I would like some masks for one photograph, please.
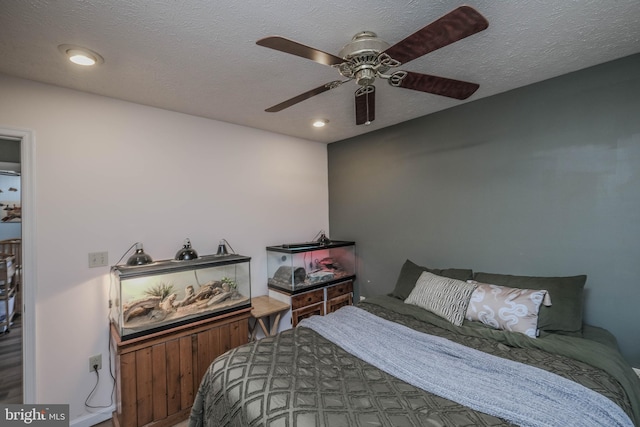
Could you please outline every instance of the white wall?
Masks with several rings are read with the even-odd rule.
[[[154,260],[172,258],[187,236],[200,254],[215,253],[219,239],[226,238],[237,252],[252,257],[252,292],[254,296],[267,293],[265,245],[312,238],[320,229],[328,230],[328,189],[325,145],[304,140],[134,104],[0,75],[0,127],[32,130],[35,136],[36,274],[36,293],[36,403],[70,403],[71,425],[89,425],[98,418],[85,409],[84,402],[95,383],[95,375],[89,373],[88,358],[95,354],[108,355],[108,267],[88,269],[88,252],[109,251],[109,264],[116,263],[131,244],[140,240]],[[108,405],[111,386],[105,361],[100,383],[92,405]]]

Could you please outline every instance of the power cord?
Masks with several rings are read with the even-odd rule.
[[[118,265],[125,257],[139,242],[137,242],[130,246],[125,252],[115,265]]]
[[[113,370],[111,361],[112,345],[109,329],[108,343],[109,341],[109,354],[108,358],[109,368],[109,373],[113,384],[110,396],[110,404],[105,406],[101,405],[90,405],[89,403],[99,385],[100,377],[98,369],[98,365],[93,365],[93,371],[96,375],[96,383],[86,398],[84,403],[85,407],[92,409],[104,409],[109,408],[113,405],[116,383],[116,379]],[[118,265],[132,249],[136,246],[137,242],[128,248],[115,265]],[[109,311],[107,319],[110,325],[111,319],[111,315],[112,303],[109,299]],[[110,279],[109,294],[111,295],[113,284],[113,279],[111,276]]]
[[[93,409],[103,409],[110,408],[113,404],[113,391],[112,391],[109,405],[104,406],[98,405],[90,405],[89,402],[96,390],[99,383],[100,379],[98,368],[98,365],[94,365],[93,370],[96,374],[96,382],[93,388],[87,397],[85,401],[85,407]]]
[[[93,388],[88,395],[84,403],[86,408],[95,409],[104,409],[109,408],[113,405],[114,399],[114,395],[116,384],[116,380],[115,376],[113,372],[111,360],[111,354],[112,346],[111,339],[109,339],[109,355],[108,359],[109,367],[109,373],[112,379],[112,388],[110,396],[110,400],[109,405],[90,405],[89,402],[93,396],[98,386],[100,379],[97,363],[93,365],[93,370],[96,374],[96,382]]]
[[[112,380],[112,390],[110,396],[110,402],[108,406],[98,405],[90,405],[89,403],[99,384],[100,378],[98,369],[98,365],[93,365],[93,370],[96,374],[96,382],[93,388],[88,395],[84,403],[86,408],[95,409],[101,409],[110,408],[113,404],[116,385],[116,379],[113,370],[111,361],[112,345],[110,333],[110,329],[108,330],[109,354],[108,358],[109,368],[109,373]],[[137,242],[128,248],[115,265],[118,265],[125,257],[137,244]],[[107,319],[110,326],[111,321],[111,317],[112,303],[109,299],[109,311]],[[111,295],[113,284],[113,278],[110,274],[109,294]]]

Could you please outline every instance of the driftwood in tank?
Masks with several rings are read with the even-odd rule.
[[[219,303],[231,297],[232,296],[232,292],[226,292],[222,291],[222,292],[216,295],[212,296],[209,300],[207,304],[207,306],[211,306],[215,304]]]
[[[165,298],[159,305],[162,310],[167,311],[173,311],[174,309],[174,303],[177,297],[177,294],[173,293]]]
[[[175,305],[175,307],[185,307],[200,301],[204,300],[208,300],[211,296],[219,294],[222,290],[222,282],[218,281],[211,281],[204,285],[195,293],[193,286],[188,286],[185,290],[187,294],[184,299]]]
[[[185,297],[177,301],[177,293],[172,293],[163,299],[159,296],[150,296],[124,304],[123,311],[124,323],[130,322],[129,327],[140,326],[152,322],[158,322],[209,310],[211,306],[222,303],[228,300],[235,300],[242,297],[235,288],[235,287],[224,281],[211,281],[202,286],[196,291],[194,287],[190,285],[185,287]]]
[[[185,288],[185,297],[181,300],[174,303],[174,307],[178,308],[180,307],[187,306],[191,301],[192,303],[192,298],[195,294],[195,291],[193,286],[189,285]]]
[[[170,311],[176,311],[173,305],[178,295],[174,293],[163,299],[159,296],[150,296],[143,299],[134,301],[125,305],[123,308],[123,319],[126,324],[131,318],[146,315],[151,319],[157,321],[164,319]]]
[[[148,320],[150,320],[154,322],[158,322],[164,320],[169,314],[169,312],[165,310],[159,309],[154,309],[156,310],[151,310],[147,315]]]
[[[154,309],[158,308],[161,301],[161,297],[157,296],[153,296],[143,299],[134,301],[128,304],[123,307],[123,314],[124,322],[128,321],[130,317],[141,316],[139,315],[145,314]]]
[[[194,297],[196,301],[207,300],[213,296],[218,294],[222,292],[222,281],[211,281],[201,287],[195,295]]]

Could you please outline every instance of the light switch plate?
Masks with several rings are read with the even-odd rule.
[[[88,264],[89,268],[92,268],[106,266],[108,265],[108,252],[95,252],[88,254]]]

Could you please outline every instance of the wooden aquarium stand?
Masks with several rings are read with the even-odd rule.
[[[115,357],[116,383],[116,409],[113,414],[114,427],[168,427],[188,418],[201,380],[212,361],[218,356],[231,349],[248,342],[247,330],[251,307],[132,339],[122,341],[116,327],[111,323],[111,347]]]

